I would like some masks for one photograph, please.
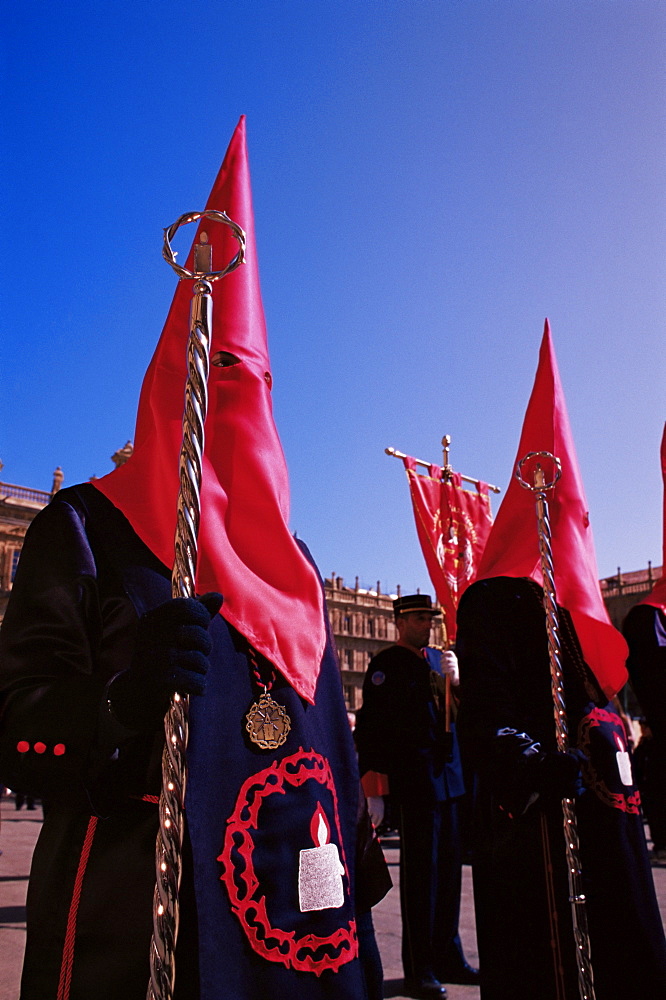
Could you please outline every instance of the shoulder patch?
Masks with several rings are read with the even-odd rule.
[[[383,671],[379,670],[374,672],[371,676],[371,683],[378,686],[384,683],[385,679],[385,675]]]

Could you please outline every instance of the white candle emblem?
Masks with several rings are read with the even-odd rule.
[[[344,892],[342,878],[344,868],[340,861],[337,845],[330,842],[330,829],[322,808],[318,805],[312,818],[310,830],[315,847],[301,850],[299,857],[299,904],[301,912],[342,907],[344,901]]]
[[[616,753],[616,758],[621,781],[624,786],[633,786],[633,779],[631,765],[630,756],[627,750],[618,734],[613,733],[618,749]]]

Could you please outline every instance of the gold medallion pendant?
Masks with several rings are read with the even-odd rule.
[[[291,727],[291,721],[284,708],[274,701],[266,689],[260,696],[259,701],[253,704],[246,715],[246,729],[251,741],[263,749],[275,749],[281,746],[286,740]]]

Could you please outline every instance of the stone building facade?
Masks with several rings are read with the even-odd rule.
[[[621,630],[625,618],[629,610],[651,591],[653,584],[662,576],[662,566],[654,567],[649,562],[647,569],[623,573],[619,567],[616,576],[605,578],[600,581],[602,595],[612,623],[617,628]]]
[[[369,661],[379,651],[395,642],[397,637],[393,613],[393,600],[400,595],[400,587],[395,594],[383,594],[378,581],[375,591],[361,588],[356,577],[354,588],[345,586],[341,577],[334,574],[324,582],[330,623],[339,658],[345,701],[349,710],[354,711],[360,708],[362,700],[362,684]],[[441,644],[442,630],[436,619],[431,640],[434,644]]]
[[[641,601],[641,599],[649,594],[654,583],[662,576],[662,566],[654,567],[649,563],[646,569],[625,573],[619,568],[616,575],[600,580],[601,592],[612,623],[617,628],[621,630],[626,616],[631,608]],[[627,714],[633,718],[643,715],[643,710],[636,699],[631,685],[627,684],[618,695]],[[634,734],[637,740],[641,737],[638,729]]]
[[[34,517],[48,502],[63,482],[63,472],[58,466],[53,475],[52,487],[50,492],[30,488],[4,482],[0,482],[0,621],[3,617],[13,582],[23,541],[28,527]]]
[[[0,622],[2,621],[13,582],[20,553],[28,526],[39,511],[48,504],[53,495],[61,488],[64,478],[63,470],[58,466],[53,474],[51,490],[46,491],[8,483],[0,481]],[[123,464],[132,455],[133,444],[129,441],[111,457],[115,468]],[[0,472],[4,464],[0,461]]]

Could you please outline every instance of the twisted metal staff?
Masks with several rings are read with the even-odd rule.
[[[174,562],[171,585],[172,597],[193,597],[195,588],[204,430],[208,400],[207,384],[209,371],[213,313],[212,283],[231,272],[245,261],[245,232],[223,212],[208,210],[184,214],[164,232],[163,256],[181,279],[194,279],[187,350],[187,374],[179,467],[179,489]],[[172,1000],[175,984],[175,952],[179,921],[179,891],[182,868],[182,847],[184,823],[184,804],[187,772],[186,753],[189,730],[188,718],[189,698],[175,692],[165,719],[165,745],[162,758],[162,785],[159,804],[159,830],[156,843],[156,881],[153,910],[153,935],[150,951],[150,978],[147,994],[148,1000]],[[180,226],[206,217],[229,226],[239,245],[238,252],[223,270],[213,272],[211,248],[206,234],[202,232],[194,254],[194,270],[190,271],[176,263],[176,252],[171,249],[171,241]],[[218,362],[222,365],[228,363],[228,355]]]
[[[515,475],[521,485],[535,495],[540,557],[543,582],[543,603],[545,611],[557,749],[564,754],[568,748],[568,732],[559,629],[559,618],[556,599],[549,513],[546,493],[555,486],[561,475],[561,464],[558,458],[546,451],[528,453],[517,464]],[[595,995],[585,895],[583,890],[579,840],[574,800],[566,797],[562,799],[563,828],[568,876],[569,896],[575,945],[580,1000],[595,1000]],[[547,484],[541,463],[536,463],[533,483],[526,482],[522,474],[522,466],[531,459],[545,458],[553,462],[555,467],[555,477]]]

